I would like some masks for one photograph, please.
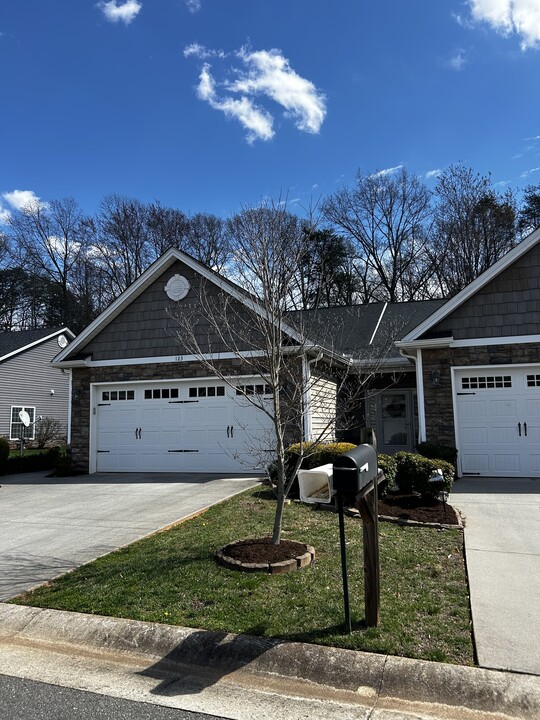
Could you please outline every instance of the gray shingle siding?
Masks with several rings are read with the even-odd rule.
[[[429,333],[451,332],[455,340],[481,338],[516,336],[540,333],[540,245],[536,245],[436,326]]]
[[[32,406],[36,408],[36,417],[40,415],[58,420],[67,429],[69,384],[69,374],[51,366],[50,363],[60,350],[56,336],[48,341],[33,347],[26,351],[0,363],[0,436],[9,437],[11,405]],[[49,394],[54,389],[54,395]]]
[[[181,343],[182,330],[177,315],[182,313],[189,318],[191,314],[197,323],[197,339],[204,352],[225,352],[231,349],[213,334],[206,318],[200,310],[200,299],[201,285],[209,298],[219,306],[223,307],[222,292],[215,284],[205,280],[188,266],[178,261],[167,270],[136,298],[93,339],[79,351],[82,356],[91,354],[93,360],[128,359],[146,357],[166,357],[192,353],[191,349]],[[171,301],[165,293],[164,288],[170,278],[176,274],[181,274],[187,278],[191,287],[187,296],[178,303]],[[246,312],[239,302],[233,300],[233,316],[238,312],[240,316]],[[250,349],[247,344],[241,349]]]

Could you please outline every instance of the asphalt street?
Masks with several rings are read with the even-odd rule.
[[[146,703],[115,698],[104,695],[47,684],[30,680],[0,675],[0,716],[6,720],[213,720],[225,720],[220,716],[214,716],[158,706]]]

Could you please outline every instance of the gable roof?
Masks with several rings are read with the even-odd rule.
[[[43,343],[63,333],[67,335],[72,339],[76,336],[66,327],[61,328],[43,328],[34,330],[14,331],[8,331],[0,333],[0,363],[35,346]]]
[[[78,351],[83,349],[89,342],[153,283],[157,278],[178,260],[217,286],[253,311],[264,317],[267,313],[259,300],[237,285],[204,265],[188,254],[175,248],[170,248],[148,268],[104,311],[78,335],[76,339],[55,358],[54,365],[60,364],[70,359],[74,362],[84,363],[84,359],[77,355]],[[302,338],[294,327],[285,324],[282,329],[293,339],[299,342],[304,342]]]
[[[540,241],[540,228],[534,231],[472,282],[402,338],[397,344],[402,347],[410,343],[418,343],[423,336],[480,290],[487,284],[524,255]]]

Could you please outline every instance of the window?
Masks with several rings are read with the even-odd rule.
[[[179,392],[178,388],[154,388],[152,389],[146,389],[144,392],[144,400],[153,399],[160,399],[179,398]]]
[[[512,388],[512,381],[511,376],[479,376],[477,377],[468,377],[462,378],[462,389],[464,390],[481,389]]]
[[[261,385],[252,385],[238,386],[236,389],[236,396],[247,395],[273,395],[272,390],[270,385]]]
[[[10,440],[17,440],[22,437],[26,439],[34,439],[35,435],[35,407],[23,406],[12,406],[11,409],[10,436]],[[30,419],[30,425],[27,427],[23,424],[20,418],[20,414],[22,411],[26,411]]]
[[[527,387],[540,387],[540,375],[538,374],[528,374],[527,377]]]
[[[122,390],[120,391],[103,391],[101,397],[102,401],[106,402],[111,401],[118,401],[135,400],[135,390]]]
[[[188,395],[190,398],[203,397],[225,397],[225,386],[200,386],[198,387],[190,387],[188,391]]]

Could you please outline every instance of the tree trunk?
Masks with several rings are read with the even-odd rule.
[[[280,544],[281,536],[283,515],[285,499],[285,495],[283,491],[283,486],[278,491],[274,524],[272,539],[272,543],[276,545]]]

